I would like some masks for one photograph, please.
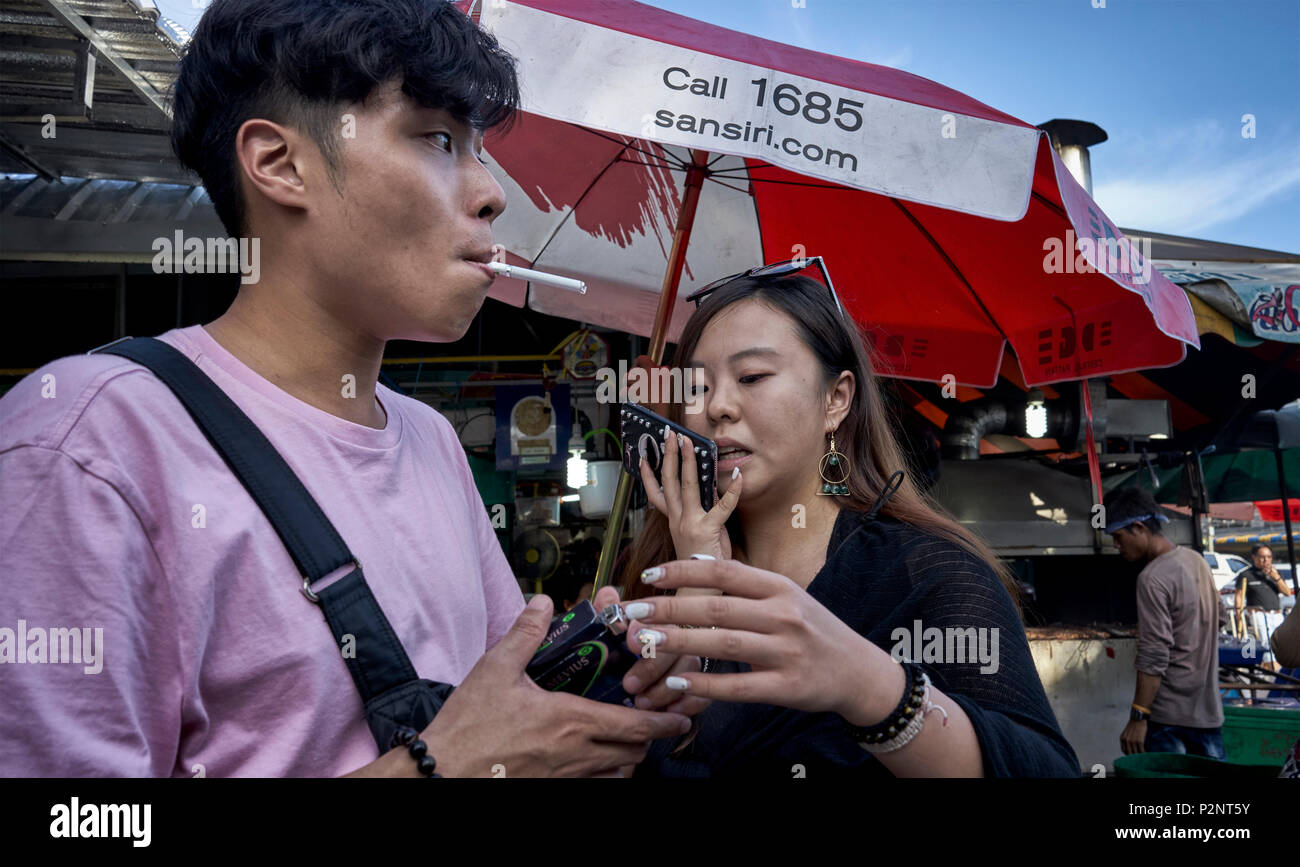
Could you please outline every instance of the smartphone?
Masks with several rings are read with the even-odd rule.
[[[701,505],[706,512],[713,508],[716,501],[716,481],[717,447],[713,441],[665,418],[636,403],[626,403],[620,409],[620,420],[624,469],[637,481],[641,479],[639,461],[644,456],[658,482],[662,485],[661,473],[665,446],[665,430],[673,435],[682,434],[694,451]]]

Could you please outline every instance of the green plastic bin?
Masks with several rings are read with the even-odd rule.
[[[1138,753],[1119,757],[1114,760],[1115,777],[1128,778],[1222,778],[1251,779],[1276,778],[1281,771],[1282,760],[1272,767],[1259,764],[1240,764],[1228,761],[1219,761],[1200,756],[1171,753]]]
[[[1222,735],[1227,761],[1238,764],[1265,765],[1280,769],[1293,745],[1300,739],[1300,709],[1294,708],[1282,709],[1248,705],[1235,705],[1225,702]]]

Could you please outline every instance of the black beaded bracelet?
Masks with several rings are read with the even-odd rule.
[[[407,746],[410,754],[417,763],[417,769],[427,778],[442,778],[440,774],[436,773],[436,761],[432,755],[428,754],[427,743],[417,738],[418,732],[408,727],[402,727],[397,733],[395,737],[399,745]]]
[[[881,743],[892,739],[910,723],[921,706],[925,690],[925,685],[921,678],[922,672],[921,666],[915,663],[902,663],[906,679],[905,686],[901,699],[889,716],[879,723],[864,727],[852,725],[845,721],[844,728],[846,735],[856,743]]]

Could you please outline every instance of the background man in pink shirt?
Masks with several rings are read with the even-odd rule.
[[[455,341],[466,332],[490,285],[491,222],[506,208],[503,191],[480,161],[483,131],[511,116],[519,100],[512,57],[443,0],[278,0],[218,0],[206,11],[183,60],[175,94],[173,144],[180,159],[199,174],[229,234],[260,239],[260,275],[218,320],[160,336],[198,365],[270,439],[364,566],[368,582],[420,676],[460,685],[423,737],[443,776],[486,775],[501,764],[507,776],[599,774],[640,761],[650,741],[686,730],[686,715],[620,707],[542,691],[522,671],[542,639],[552,611],[544,595],[525,608],[451,425],[430,407],[376,384],[387,340]],[[300,593],[301,579],[273,528],[168,388],[144,367],[114,355],[61,358],[28,376],[0,401],[0,548],[6,552],[0,603],[0,774],[171,776],[418,775],[405,748],[379,755],[342,656],[320,611]],[[699,662],[663,656],[638,663],[645,683]],[[678,700],[673,709],[693,713],[700,705]]]

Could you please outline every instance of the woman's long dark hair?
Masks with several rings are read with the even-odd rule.
[[[708,324],[723,310],[740,301],[754,299],[790,316],[800,337],[820,362],[827,391],[845,369],[854,373],[856,387],[848,412],[836,432],[836,448],[849,458],[848,496],[839,498],[843,508],[859,512],[871,511],[895,470],[907,471],[901,486],[886,502],[879,513],[950,541],[987,563],[1002,582],[1019,610],[1019,590],[1008,569],[978,536],[966,529],[916,486],[893,431],[897,425],[880,393],[871,358],[857,326],[840,313],[826,287],[807,276],[750,277],[727,285],[707,296],[685,325],[675,355],[675,366],[689,368],[700,339]],[[620,578],[622,599],[646,596],[651,591],[638,580],[643,569],[677,558],[665,515],[651,509],[637,539],[633,542]],[[667,418],[683,424],[683,403],[668,404]],[[735,513],[728,525],[734,540],[739,518]]]

